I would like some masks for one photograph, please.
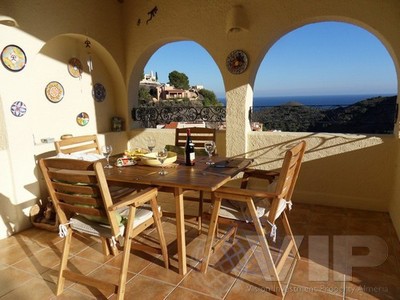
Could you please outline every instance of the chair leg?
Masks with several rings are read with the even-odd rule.
[[[213,241],[216,229],[218,218],[219,211],[221,206],[221,203],[222,199],[220,198],[215,198],[214,201],[214,205],[211,218],[210,221],[208,234],[204,250],[203,260],[201,268],[201,273],[206,273],[207,271],[208,266],[212,248]]]
[[[295,259],[299,259],[301,258],[300,255],[297,245],[295,241],[293,233],[291,229],[287,215],[285,211],[282,214],[282,222],[285,229],[286,234],[290,236],[291,239],[293,244],[292,249],[293,255],[297,258]]]
[[[202,232],[202,225],[203,207],[204,197],[204,193],[205,192],[201,191],[199,193],[199,200],[198,217],[198,226],[199,236]]]
[[[131,245],[132,241],[131,236],[133,229],[135,215],[136,211],[136,207],[130,206],[129,209],[129,214],[127,224],[125,230],[125,243],[123,251],[123,257],[121,265],[120,275],[119,280],[117,294],[117,299],[119,300],[123,300],[124,298],[126,281],[127,279],[127,275]]]
[[[152,209],[153,213],[154,221],[158,234],[160,243],[161,251],[163,256],[165,267],[165,268],[169,269],[169,259],[167,247],[164,232],[163,232],[161,220],[160,215],[158,208],[157,201],[156,203],[156,198],[152,198],[150,202]]]
[[[279,296],[283,297],[285,293],[284,292],[282,285],[280,281],[278,273],[269,247],[268,242],[265,236],[263,228],[257,215],[256,209],[252,200],[248,200],[247,204],[249,211],[252,217],[253,223],[259,238],[260,244],[262,248],[265,260],[266,260],[267,268],[272,279],[275,285],[275,291]],[[262,267],[260,271],[265,271]]]
[[[72,230],[68,228],[68,233],[65,238],[64,243],[61,261],[57,284],[57,289],[56,294],[57,296],[61,294],[63,292],[65,283],[64,272],[65,268],[66,270],[69,254],[72,238]]]
[[[101,241],[102,245],[103,253],[105,256],[109,256],[110,254],[110,250],[107,238],[101,237]]]

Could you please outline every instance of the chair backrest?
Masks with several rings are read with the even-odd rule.
[[[198,149],[204,149],[204,143],[207,141],[212,141],[216,142],[216,131],[215,129],[207,128],[190,128],[191,138],[194,144],[194,147]],[[186,143],[187,133],[187,128],[178,128],[176,129],[175,140],[175,146],[184,147]]]
[[[94,153],[101,154],[101,151],[97,137],[94,133],[93,135],[89,135],[73,137],[54,142],[55,144],[56,152],[59,153],[70,154],[79,152],[90,153]]]
[[[115,236],[119,234],[119,223],[115,212],[107,209],[113,204],[110,194],[102,165],[100,161],[91,162],[80,160],[60,158],[49,158],[47,159],[42,159],[38,162],[42,172],[50,195],[59,218],[61,224],[66,224],[71,216],[76,213],[85,215],[88,218],[105,219],[110,225],[112,234]]]
[[[296,184],[305,150],[306,146],[306,141],[302,141],[290,149],[286,151],[282,166],[280,170],[275,192],[278,194],[278,199],[284,199],[288,201],[291,200],[294,189]],[[279,201],[273,201],[271,205],[270,213],[268,219],[272,222],[274,222],[277,209],[279,205]]]

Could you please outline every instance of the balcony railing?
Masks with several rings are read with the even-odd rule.
[[[393,133],[395,122],[397,118],[397,109],[395,97],[391,97],[390,101],[383,101],[379,102],[373,101],[365,102],[349,105],[292,105],[270,106],[255,106],[250,108],[249,115],[249,121],[253,123],[257,122],[263,124],[263,131],[277,130],[291,132],[320,132],[343,133],[360,133],[389,134]],[[215,124],[226,122],[226,107],[220,106],[203,107],[187,106],[146,106],[132,109],[132,117],[134,121],[140,122],[141,126],[147,128],[154,128],[159,124],[167,124],[173,122],[205,122]]]
[[[157,107],[159,106],[149,106],[147,107],[143,107],[133,108],[132,115],[133,120],[141,123],[143,127],[149,128],[156,127],[157,124],[167,124],[171,122],[208,122],[221,123],[226,121],[226,108],[222,106],[203,107],[183,106]]]

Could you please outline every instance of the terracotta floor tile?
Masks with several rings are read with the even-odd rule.
[[[260,278],[255,277],[253,276],[252,278],[244,279],[241,277],[236,280],[233,287],[228,293],[225,299],[228,300],[244,299],[261,300],[266,299],[277,300],[282,299],[276,293],[276,288],[270,283],[265,282],[261,282]]]
[[[11,267],[5,266],[3,266],[0,270],[0,297],[19,287],[23,285],[29,281],[33,278],[32,275],[22,270]]]
[[[295,203],[294,208],[288,215],[302,258],[297,264],[285,299],[357,299],[400,299],[400,241],[387,213]],[[135,250],[131,250],[126,299],[136,298],[138,294],[144,299],[280,299],[273,293],[276,289],[262,268],[265,264],[261,255],[258,237],[252,229],[240,228],[233,244],[227,242],[211,256],[210,263],[207,274],[199,272],[208,230],[208,221],[204,222],[202,232],[199,236],[196,218],[185,220],[188,272],[184,277],[178,273],[175,218],[162,218],[163,229],[169,244],[170,268],[166,269],[160,254],[150,254]],[[111,290],[99,290],[90,288],[67,281],[62,296],[54,296],[63,241],[56,233],[36,228],[31,228],[4,240],[0,240],[0,299],[116,299]],[[97,277],[113,282],[117,280],[122,255],[112,256],[103,256],[101,245],[97,239],[76,235],[72,242],[69,267],[85,274],[90,273]],[[357,244],[357,240],[367,238],[370,246],[374,247],[383,244],[387,249],[387,255],[378,266],[345,268],[345,263],[351,263],[351,258],[366,256],[370,260],[377,260],[385,251],[370,252],[367,247]],[[278,222],[278,235],[276,243],[267,238],[274,259],[285,240],[282,223]],[[158,246],[158,236],[155,228],[151,227],[142,235],[137,238],[139,242]],[[288,270],[286,264],[282,270]],[[31,295],[33,290],[38,292]]]
[[[120,273],[118,268],[111,267],[111,266],[104,265],[87,275],[100,280],[102,280],[106,282],[114,284],[118,284],[119,276]],[[113,290],[106,287],[99,289],[94,288],[85,286],[80,284],[74,284],[68,288],[80,293],[90,296],[94,296],[98,299],[107,298],[113,295]],[[127,282],[137,275],[128,272],[127,277]]]
[[[44,247],[47,247],[54,244],[61,242],[63,240],[60,236],[59,238],[58,232],[49,231],[34,227],[32,228],[24,231],[19,234],[17,236],[25,241],[29,241],[40,245]]]
[[[291,280],[291,284],[298,286],[302,286],[310,288],[310,290],[314,290],[318,289],[322,291],[332,291],[333,294],[339,294],[343,293],[343,287],[344,275],[336,271],[332,270],[329,266],[321,265],[309,260],[301,259],[297,264],[294,270],[293,275]]]
[[[324,213],[318,212],[320,213],[312,213],[310,216],[310,222],[313,226],[320,227],[326,227],[332,229],[344,230],[346,227],[347,222],[347,218],[345,214]]]
[[[170,264],[169,269],[166,269],[162,263],[158,264],[156,263],[152,263],[142,271],[139,273],[144,276],[153,278],[162,281],[172,284],[177,284],[185,277],[181,275],[180,276],[178,269],[178,264],[177,259],[171,258],[170,259]],[[191,272],[192,268],[189,264],[188,267],[188,272]]]
[[[24,259],[13,265],[16,268],[21,269],[27,272],[38,275],[43,273],[49,269],[56,266],[60,263],[61,255],[60,253],[55,253],[53,249],[47,248],[41,251],[36,253],[31,256]]]
[[[319,300],[338,300],[343,299],[343,294],[344,286],[335,288],[323,287],[318,287],[312,288],[303,286],[293,285],[291,284],[288,288],[285,300],[296,300],[301,299],[314,300],[312,299]]]
[[[236,279],[236,276],[216,269],[210,266],[206,274],[201,273],[198,269],[194,270],[187,275],[179,286],[200,292],[212,297],[223,298],[228,292]]]
[[[42,246],[28,242],[28,243],[22,241],[18,241],[17,243],[9,247],[1,248],[0,249],[0,263],[9,264],[13,264],[27,257],[31,256],[35,253],[44,249]]]
[[[185,288],[177,287],[170,293],[166,299],[169,300],[179,300],[183,299],[198,300],[209,300],[218,299],[220,298],[215,298],[211,296]]]
[[[131,251],[131,255],[130,255],[128,267],[128,271],[134,273],[139,273],[153,262],[156,260],[159,260],[158,264],[163,264],[164,262],[162,260],[162,256],[157,254],[147,253],[140,251]],[[120,254],[116,256],[111,258],[106,264],[112,266],[116,268],[120,268],[122,261],[123,255],[122,251]]]
[[[12,290],[13,291],[0,298],[6,300],[24,299],[35,300],[50,299],[53,297],[56,290],[56,285],[50,282],[44,281],[39,278],[33,278],[17,288]]]
[[[171,293],[175,286],[167,283],[155,280],[154,279],[139,275],[138,275],[129,281],[126,287],[125,298],[128,299],[150,299],[155,300],[160,299],[165,299],[165,297]]]
[[[70,289],[66,289],[61,295],[57,296],[57,297],[53,295],[50,299],[53,300],[53,299],[62,300],[94,300],[94,299],[98,300],[99,299],[93,296],[83,294]]]
[[[381,270],[377,268],[353,268],[351,276],[345,278],[348,280],[351,280],[346,282],[346,296],[357,298],[366,295],[371,295],[379,298],[386,299],[398,299],[400,296],[400,276],[397,274],[389,273]]]

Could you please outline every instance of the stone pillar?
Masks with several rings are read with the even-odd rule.
[[[226,94],[226,126],[227,124],[226,133],[226,152],[227,156],[244,155],[247,151],[247,136],[251,129],[249,119],[249,111],[252,104],[253,92],[251,86],[247,84],[229,90]]]

